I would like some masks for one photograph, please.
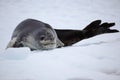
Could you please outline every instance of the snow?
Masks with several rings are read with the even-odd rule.
[[[93,20],[100,19],[104,22],[115,22],[116,24],[115,28],[119,30],[120,20],[120,0],[0,0],[0,34],[0,46],[0,80],[120,80],[120,33],[106,34],[101,35],[88,39],[81,41],[74,45],[73,46],[56,49],[52,50],[44,51],[30,51],[29,48],[11,48],[6,50],[5,48],[9,41],[13,31],[17,25],[19,23],[23,20],[27,18],[31,18],[40,20],[44,22],[48,23],[54,27],[52,28],[69,29],[82,29]]]

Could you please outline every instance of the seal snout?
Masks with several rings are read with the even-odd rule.
[[[39,40],[42,41],[52,41],[56,39],[51,36],[52,37],[48,37],[44,35],[43,35],[41,36],[40,36]]]
[[[54,45],[56,42],[53,40],[40,40],[40,43],[45,46],[50,45]]]
[[[43,40],[41,41],[40,42],[40,43],[43,48],[41,49],[47,49],[45,50],[52,49],[56,48],[56,43],[53,41],[47,40]]]
[[[54,38],[50,38],[48,39],[44,37],[41,37],[41,40],[39,41],[43,48],[46,49],[51,49],[56,48],[56,40]]]

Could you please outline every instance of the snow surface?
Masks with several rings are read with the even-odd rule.
[[[13,48],[5,50],[6,46],[9,41],[13,31],[18,23],[27,18],[31,18],[40,20],[44,22],[48,23],[54,27],[52,28],[69,29],[82,29],[88,24],[93,21],[97,19],[100,19],[104,21],[102,22],[116,22],[116,26],[113,27],[119,29],[120,31],[120,0],[0,0],[0,34],[0,68],[0,80],[120,80],[120,33],[108,34],[101,35],[88,39],[81,41],[73,46],[57,49],[45,51],[30,51],[29,48]]]

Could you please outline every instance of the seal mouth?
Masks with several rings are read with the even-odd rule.
[[[48,44],[43,44],[43,48],[48,50],[56,48],[56,44],[54,43],[46,43]]]
[[[45,43],[42,45],[46,46],[51,45],[55,45],[55,43]]]
[[[54,42],[50,42],[48,43],[42,43],[42,50],[50,50],[56,48],[56,44]]]
[[[47,40],[46,41],[44,40],[42,41],[40,41],[41,46],[42,44],[42,49],[52,49],[56,48],[56,44],[55,41]]]

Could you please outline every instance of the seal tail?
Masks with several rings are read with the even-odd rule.
[[[112,27],[116,24],[114,23],[108,23],[106,22],[101,24],[101,20],[98,20],[91,22],[88,26],[83,29],[83,33],[85,34],[85,38],[89,38],[97,35],[108,33],[111,33],[120,32],[116,29],[110,29],[110,27]]]

